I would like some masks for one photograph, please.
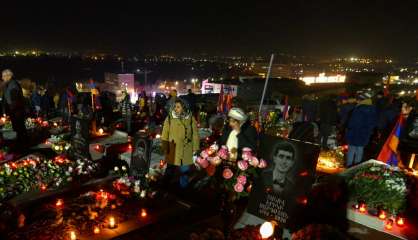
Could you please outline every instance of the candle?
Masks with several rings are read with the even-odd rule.
[[[387,230],[391,230],[393,227],[393,220],[390,219],[386,221],[385,227]]]
[[[384,211],[382,210],[381,209],[378,216],[380,220],[381,218],[382,220],[386,219],[386,215]]]
[[[109,220],[109,228],[111,228],[111,229],[116,227],[115,218],[114,217],[110,217]]]
[[[93,231],[95,235],[96,234],[100,234],[100,228],[97,226],[95,226]]]
[[[102,135],[103,135],[104,131],[101,127],[98,131],[99,134]]]
[[[55,206],[59,208],[63,206],[64,203],[62,199],[58,199],[56,202]]]
[[[147,213],[146,209],[142,209],[141,212],[141,217],[143,218],[147,217]]]
[[[77,240],[77,237],[75,231],[71,231],[70,234],[70,240]]]
[[[404,218],[400,217],[398,217],[396,221],[397,225],[401,227],[404,226],[405,223]]]
[[[362,203],[361,205],[360,203],[359,210],[361,213],[365,213],[367,209],[366,206],[366,204]]]

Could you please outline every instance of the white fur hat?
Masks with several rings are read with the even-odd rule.
[[[242,109],[238,108],[233,108],[229,111],[228,116],[228,117],[232,118],[241,122],[245,122],[246,121],[248,117]]]

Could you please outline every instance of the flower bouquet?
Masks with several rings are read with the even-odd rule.
[[[371,163],[360,166],[358,169],[355,169],[355,175],[348,180],[348,185],[350,192],[350,200],[356,202],[363,201],[367,204],[369,208],[385,210],[394,216],[405,211],[407,202],[406,203],[407,195],[407,179],[404,172],[396,170],[385,164],[377,163]]]
[[[70,149],[71,145],[69,142],[64,140],[62,136],[60,136],[52,135],[52,137],[47,141],[51,143],[51,149],[57,153],[57,154],[61,154],[65,153]]]
[[[70,173],[66,172],[66,168],[69,164],[69,160],[63,158],[47,159],[35,155],[31,155],[24,159],[12,162],[5,163],[0,166],[0,200],[5,200],[16,196],[22,193],[38,189],[43,191],[49,188],[53,189],[61,186],[72,180]]]
[[[214,144],[208,148],[202,151],[195,161],[197,167],[205,170],[208,176],[218,176],[218,181],[227,191],[232,193],[235,195],[235,199],[248,196],[251,191],[252,184],[257,174],[258,169],[267,167],[267,162],[262,159],[258,159],[249,148],[244,148],[241,157],[235,161],[230,158],[231,154],[226,146],[220,146]]]
[[[281,121],[275,124],[268,124],[263,126],[265,126],[264,131],[267,135],[276,136],[284,138],[288,138],[290,131],[291,133],[292,126],[292,122],[289,120],[285,121]]]

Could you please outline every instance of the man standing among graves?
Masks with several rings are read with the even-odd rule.
[[[372,105],[371,94],[366,92],[359,95],[358,98],[359,102],[352,112],[347,124],[346,137],[347,142],[349,146],[348,148],[347,161],[347,167],[351,167],[353,164],[357,164],[361,162],[363,158],[364,147],[368,144],[373,133],[373,131],[377,124],[377,112],[375,106]]]
[[[27,133],[25,125],[25,114],[24,99],[22,89],[20,85],[13,77],[13,71],[7,69],[2,72],[2,78],[4,82],[3,101],[5,111],[10,117],[12,124],[13,129],[17,134],[17,144],[18,142],[21,148],[23,143],[24,146],[28,141],[27,137]]]

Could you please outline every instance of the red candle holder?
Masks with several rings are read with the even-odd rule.
[[[400,227],[403,227],[405,224],[405,219],[402,217],[398,216],[396,220],[396,224]]]
[[[393,221],[394,220],[390,219],[386,221],[385,225],[385,229],[390,230],[393,228]]]
[[[386,219],[387,216],[386,215],[385,211],[381,210],[380,210],[378,215],[379,219],[383,220]]]
[[[368,212],[367,211],[367,207],[365,203],[361,203],[359,206],[359,212],[364,213]]]

